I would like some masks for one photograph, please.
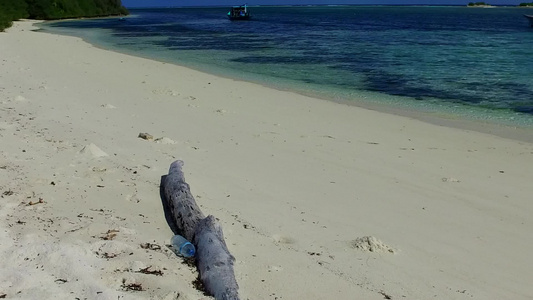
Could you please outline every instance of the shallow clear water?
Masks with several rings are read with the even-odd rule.
[[[180,8],[131,10],[132,15],[124,20],[114,19],[81,20],[52,23],[47,26],[48,30],[81,36],[94,44],[128,53],[189,66],[209,72],[258,82],[280,88],[315,94],[326,98],[359,101],[363,97],[368,101],[379,101],[402,106],[461,115],[490,120],[510,121],[526,125],[533,124],[533,30],[523,16],[525,10],[516,8],[414,7],[315,6],[311,7],[252,7],[253,21],[231,22],[226,17],[227,8]]]

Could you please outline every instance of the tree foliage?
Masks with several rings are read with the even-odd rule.
[[[125,15],[129,13],[126,8],[121,5],[121,0],[0,0],[0,31],[10,26],[12,21],[24,18],[29,18],[43,20],[86,17],[97,17],[115,15]]]
[[[27,5],[25,1],[17,0],[0,0],[0,31],[10,26],[13,20],[17,20],[28,16],[27,11]]]
[[[70,18],[83,17],[95,17],[113,15],[122,15],[127,14],[127,10],[122,5],[120,0],[26,0],[28,4],[28,9],[29,17],[35,19],[45,19],[43,20]]]

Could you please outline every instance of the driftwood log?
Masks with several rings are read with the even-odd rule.
[[[238,291],[238,285],[235,278],[233,266],[235,259],[228,250],[225,242],[221,226],[215,218],[211,215],[205,217],[199,208],[190,191],[190,186],[186,183],[182,169],[184,162],[179,160],[174,162],[170,165],[169,174],[162,180],[164,195],[170,209],[170,213],[173,220],[177,226],[179,233],[193,243],[196,248],[196,263],[200,276],[202,282],[206,291],[218,300],[239,300]]]

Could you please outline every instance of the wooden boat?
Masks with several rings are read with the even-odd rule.
[[[240,6],[235,6],[231,8],[230,12],[228,12],[228,18],[231,20],[249,20],[251,17],[250,12],[247,7],[247,5],[244,5]]]
[[[533,15],[524,15],[524,17],[526,17],[529,21],[531,27],[533,27]]]

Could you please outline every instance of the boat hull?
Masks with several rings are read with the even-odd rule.
[[[251,17],[250,13],[246,5],[242,6],[235,6],[231,8],[230,12],[228,12],[228,18],[233,21],[245,20],[249,20]]]
[[[232,21],[246,20],[250,20],[252,18],[249,15],[247,16],[239,16],[235,17],[229,16],[228,18]]]

